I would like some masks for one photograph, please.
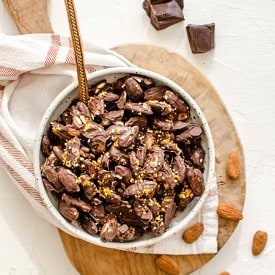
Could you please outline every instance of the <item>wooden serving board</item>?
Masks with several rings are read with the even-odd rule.
[[[138,66],[157,72],[173,80],[185,89],[196,101],[203,111],[208,121],[213,135],[216,154],[216,172],[218,184],[218,196],[220,202],[229,202],[233,204],[242,211],[244,205],[246,184],[244,167],[245,167],[243,150],[236,130],[228,113],[223,103],[219,97],[216,91],[211,84],[197,69],[181,56],[160,47],[149,45],[124,45],[114,48],[114,51],[122,55]],[[140,254],[103,248],[96,246],[75,238],[61,231],[59,231],[64,247],[70,260],[81,275],[107,275],[112,274],[117,275],[126,274],[139,275],[156,274],[160,275],[165,273],[158,269],[155,262],[157,255],[145,254]],[[47,0],[2,0],[5,5],[21,33],[52,32],[51,25],[47,15]],[[181,275],[189,274],[199,268],[215,256],[215,254],[202,254],[198,255],[172,256],[178,263]],[[240,178],[234,181],[228,178],[226,174],[226,164],[227,158],[231,150],[237,150],[240,156],[242,165],[242,172]],[[233,233],[238,223],[219,219],[218,246],[218,250],[220,250]]]

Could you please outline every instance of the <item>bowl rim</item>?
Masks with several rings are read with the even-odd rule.
[[[50,118],[53,114],[56,108],[64,102],[69,95],[73,93],[78,85],[77,79],[60,92],[50,104],[40,121],[35,141],[33,154],[35,179],[38,190],[44,200],[46,207],[57,221],[56,225],[69,234],[88,242],[102,247],[133,251],[137,248],[151,246],[176,234],[187,226],[199,211],[202,207],[209,193],[209,187],[214,179],[215,181],[215,159],[214,144],[209,125],[202,111],[194,99],[180,86],[175,82],[164,76],[158,73],[137,67],[114,67],[98,70],[87,75],[88,82],[101,78],[104,79],[104,76],[116,74],[129,74],[144,75],[158,81],[163,83],[180,95],[197,114],[199,118],[207,140],[208,160],[208,170],[207,177],[205,180],[205,189],[201,197],[199,197],[189,213],[185,216],[183,220],[173,225],[174,226],[159,236],[155,236],[148,239],[140,239],[128,242],[108,242],[102,241],[98,235],[94,236],[77,227],[66,220],[52,203],[47,191],[42,182],[40,166],[41,146],[41,140]]]

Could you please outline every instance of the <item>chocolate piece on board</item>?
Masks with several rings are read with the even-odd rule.
[[[193,53],[205,53],[213,49],[214,47],[215,23],[209,23],[211,24],[198,25],[190,24],[186,26],[187,33],[189,42],[192,52]]]
[[[143,3],[143,7],[147,14],[151,19],[151,24],[158,30],[160,30],[168,27],[174,24],[184,20],[183,12],[180,6],[176,0],[172,0],[168,2],[158,4],[154,4],[154,5],[150,3],[150,0],[145,0]]]

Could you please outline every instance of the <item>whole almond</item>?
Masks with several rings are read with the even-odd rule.
[[[196,223],[185,230],[182,235],[182,239],[187,243],[192,243],[198,239],[203,232],[204,230],[204,225],[201,223]]]
[[[218,206],[217,211],[218,215],[223,218],[226,219],[234,221],[238,221],[243,219],[243,217],[242,212],[233,205],[226,203],[220,203]]]
[[[160,269],[168,274],[172,275],[176,275],[179,274],[179,267],[176,261],[173,260],[172,257],[171,257],[167,255],[162,255],[157,258],[156,258],[155,262],[159,269]]]
[[[230,273],[226,271],[224,271],[219,274],[220,275],[230,275]]]
[[[226,171],[227,175],[231,178],[234,179],[238,179],[240,177],[241,171],[241,164],[239,156],[237,152],[236,151],[232,151],[229,155],[227,162]]]
[[[253,255],[257,256],[258,255],[262,252],[266,244],[267,240],[267,232],[258,230],[254,235],[252,245],[252,251]]]

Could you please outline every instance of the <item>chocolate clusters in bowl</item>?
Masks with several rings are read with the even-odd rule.
[[[189,106],[179,96],[166,86],[157,86],[152,79],[139,75],[129,74],[110,83],[104,80],[90,87],[90,98],[87,105],[76,100],[62,113],[58,119],[51,122],[47,134],[43,136],[41,146],[42,152],[45,158],[41,166],[42,179],[45,187],[54,197],[59,211],[67,221],[76,223],[91,235],[100,235],[101,239],[107,241],[131,241],[139,238],[146,233],[156,236],[160,235],[166,231],[176,214],[176,210],[182,210],[197,196],[201,196],[204,190],[204,181],[203,174],[205,153],[201,144],[202,128],[191,120]]]

